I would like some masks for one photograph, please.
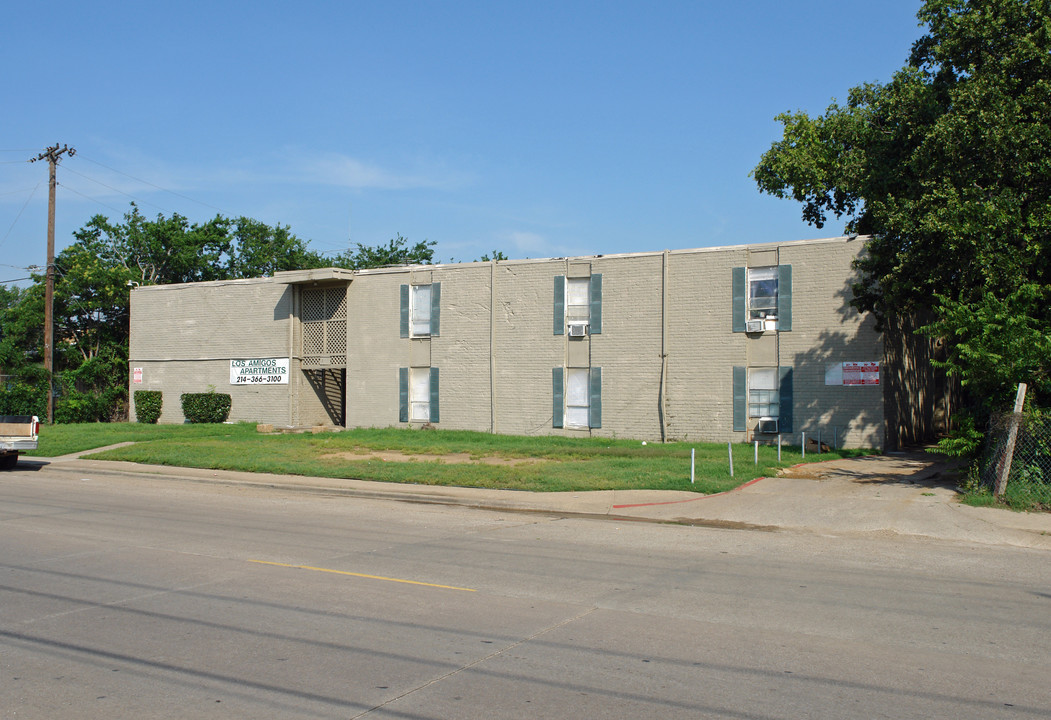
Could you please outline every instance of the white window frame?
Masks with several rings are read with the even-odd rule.
[[[430,422],[431,371],[430,367],[410,367],[409,371],[408,386],[409,396],[409,421],[414,422]]]
[[[410,337],[429,337],[431,333],[431,311],[432,305],[431,300],[433,291],[432,284],[410,285],[409,320],[409,331]]]
[[[749,368],[748,375],[747,415],[750,418],[779,418],[780,412],[779,372],[777,367],[768,368]]]
[[[747,268],[747,276],[746,285],[747,289],[746,302],[746,320],[751,321],[759,320],[772,325],[763,329],[777,329],[778,297],[779,270],[778,266],[766,266],[764,267]],[[773,294],[765,293],[761,295],[756,294],[755,290],[761,287],[760,283],[773,283]],[[765,288],[769,290],[769,284]]]
[[[573,429],[586,429],[590,427],[590,370],[586,368],[566,368],[565,412],[564,417],[564,426]]]
[[[567,323],[574,322],[590,323],[590,309],[591,277],[566,278],[565,311]]]

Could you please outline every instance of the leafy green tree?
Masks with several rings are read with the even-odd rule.
[[[490,253],[483,254],[478,260],[482,262],[501,261],[509,259],[502,251],[494,250]]]
[[[329,258],[309,250],[306,243],[291,233],[288,226],[270,226],[251,218],[239,217],[230,225],[229,278],[247,278],[272,276],[275,272],[322,267],[332,264]]]
[[[44,286],[41,277],[40,282],[26,289],[0,287],[0,367],[8,374],[16,374],[25,366],[42,362],[43,354],[43,335],[44,315],[43,310]]]
[[[61,422],[107,420],[123,412],[127,404],[127,371],[130,304],[129,286],[257,277],[279,271],[329,265],[332,261],[309,250],[286,226],[272,227],[245,217],[230,219],[220,216],[203,223],[192,223],[182,215],[144,217],[134,205],[119,223],[97,214],[74,234],[74,242],[57,255],[54,302],[56,383],[61,393],[56,406],[56,419]],[[34,275],[34,284],[25,291],[0,287],[0,368],[18,377],[18,399],[27,393],[46,399],[46,395],[32,389],[46,386],[46,376],[42,376],[44,297],[44,276]]]
[[[229,275],[229,258],[231,253],[230,220],[219,216],[203,224],[191,224],[187,218],[178,214],[167,217],[159,214],[155,220],[146,219],[132,202],[132,210],[125,214],[123,223],[113,223],[101,215],[96,215],[82,228],[73,234],[79,244],[88,245],[102,253],[101,259],[109,265],[123,267],[131,273],[135,281],[141,284],[162,284],[227,279]]]
[[[424,264],[433,264],[435,241],[421,241],[410,246],[408,239],[398,234],[385,245],[365,246],[359,243],[354,250],[348,250],[333,259],[333,265],[349,269],[361,269],[401,265]]]
[[[1014,382],[1035,382],[1044,394],[1051,392],[1051,354],[1011,356],[1025,347],[1046,347],[1051,311],[1047,298],[1051,269],[1051,20],[1050,0],[926,0],[917,15],[928,30],[914,45],[907,64],[887,84],[866,84],[850,89],[846,105],[832,104],[823,115],[813,118],[803,112],[781,114],[784,136],[766,152],[752,174],[761,191],[803,202],[803,219],[821,228],[830,215],[846,220],[846,231],[876,235],[857,264],[863,280],[854,287],[854,306],[882,318],[893,313],[932,312],[935,319],[924,331],[947,338],[950,368],[982,400],[993,406],[1009,399]],[[1008,340],[977,322],[997,319],[1004,332],[1025,332]]]

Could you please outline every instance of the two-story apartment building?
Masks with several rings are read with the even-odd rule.
[[[360,271],[329,269],[284,272],[268,278],[135,288],[131,297],[130,388],[164,391],[162,422],[183,422],[178,395],[213,388],[232,395],[231,419],[295,426],[423,426],[520,434],[583,434],[657,440],[800,442],[800,433],[836,446],[892,447],[928,435],[948,406],[944,388],[927,362],[930,347],[902,331],[887,337],[849,306],[854,258],[864,250],[865,238],[844,238],[615,255],[386,268]]]

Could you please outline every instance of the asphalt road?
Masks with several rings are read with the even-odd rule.
[[[851,718],[1041,718],[1051,716],[1051,554],[1044,550],[894,538],[828,537],[806,532],[763,532],[525,514],[132,477],[51,467],[0,474],[0,718]]]

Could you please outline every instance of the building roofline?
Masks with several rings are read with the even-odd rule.
[[[412,271],[442,269],[471,266],[487,266],[495,262],[499,265],[515,265],[545,263],[558,261],[563,262],[586,261],[597,259],[622,259],[661,256],[666,252],[672,255],[679,255],[712,253],[753,249],[771,249],[775,247],[791,247],[826,244],[839,244],[857,241],[864,243],[871,239],[872,235],[850,235],[827,238],[808,239],[780,242],[752,243],[723,246],[656,251],[646,251],[625,253],[518,259],[513,259],[494,261],[477,261],[461,263],[452,263],[400,265],[356,270],[354,274],[366,275],[371,274],[403,273],[408,270]]]
[[[495,261],[478,261],[458,263],[410,264],[355,270],[332,267],[277,272],[271,277],[267,277],[144,286],[135,288],[136,292],[158,289],[191,286],[220,286],[234,284],[275,283],[292,285],[327,282],[351,282],[357,275],[378,275],[477,266],[488,266],[495,262],[499,265],[521,265],[557,262],[580,262],[598,259],[624,259],[661,256],[665,253],[676,255],[715,253],[733,251],[828,244],[839,244],[857,241],[864,243],[871,239],[871,235],[852,235],[780,242],[755,243],[721,246],[670,250],[539,258],[512,259]]]

